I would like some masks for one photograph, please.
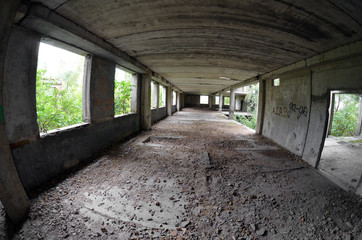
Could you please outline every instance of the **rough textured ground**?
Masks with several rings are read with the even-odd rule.
[[[125,143],[117,144],[88,166],[73,174],[63,181],[32,199],[32,206],[29,218],[22,227],[15,229],[2,220],[0,228],[0,237],[20,239],[211,239],[362,239],[362,200],[357,196],[342,190],[310,168],[297,157],[279,148],[268,140],[255,135],[248,129],[213,112],[186,109],[153,126],[151,131],[147,131]]]

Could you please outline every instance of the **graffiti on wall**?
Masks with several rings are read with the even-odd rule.
[[[296,113],[298,119],[303,116],[307,117],[308,113],[308,108],[305,106],[299,105],[301,106],[296,106],[298,105],[290,101],[289,108],[287,107],[277,106],[273,107],[272,112],[272,113],[277,115],[281,117],[286,117],[290,118],[292,115]]]
[[[298,119],[302,116],[303,116],[307,117],[308,113],[308,108],[305,106],[300,105],[298,108],[297,105],[292,102],[291,101],[289,105],[288,118],[294,113],[297,113],[297,117]]]

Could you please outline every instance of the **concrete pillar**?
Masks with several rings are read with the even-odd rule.
[[[329,115],[328,124],[328,128],[327,137],[331,134],[332,122],[333,122],[334,112],[335,98],[335,94],[333,93],[331,93],[330,102]]]
[[[144,74],[143,76],[142,74],[141,89],[141,128],[144,130],[149,130],[151,127],[151,105],[150,107],[151,99],[151,74]]]
[[[0,199],[10,219],[15,223],[19,223],[26,218],[30,205],[14,164],[11,151],[9,145],[8,138],[6,134],[6,127],[3,98],[3,83],[5,59],[5,54],[0,54],[0,167]],[[0,1],[0,52],[5,53],[8,45],[9,33],[16,13],[17,7],[20,2],[19,0],[12,1]]]
[[[229,112],[229,116],[228,118],[232,120],[234,119],[235,103],[235,90],[234,88],[230,88],[230,101]]]
[[[211,95],[209,95],[209,102],[208,100],[209,104],[209,107],[211,110],[213,102],[212,99],[213,101],[213,96]]]
[[[166,104],[167,112],[167,116],[171,116],[172,114],[172,87],[170,86],[168,86],[166,92]]]
[[[265,94],[266,88],[266,84],[265,80],[259,80],[259,86],[258,107],[257,119],[256,130],[256,134],[257,134],[261,135],[262,133],[264,119],[265,107],[265,98],[266,98]]]
[[[361,135],[362,121],[362,97],[360,97],[359,100],[359,112],[357,124],[356,135],[357,136]]]
[[[219,94],[219,113],[222,113],[223,101],[223,94],[221,91]]]
[[[132,74],[131,85],[132,83],[131,100],[131,112],[135,113],[139,112],[138,109],[138,104],[139,80],[140,78],[138,74]]]
[[[84,112],[83,117],[85,121],[93,123],[100,122],[113,119],[114,115],[114,86],[115,64],[107,61],[101,58],[94,55],[88,55],[85,61],[86,71],[84,79],[84,83],[83,96],[84,96],[83,103]]]
[[[176,105],[177,111],[180,111],[180,93],[178,92],[176,92]]]

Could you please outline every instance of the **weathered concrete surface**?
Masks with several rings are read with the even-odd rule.
[[[44,135],[35,142],[13,148],[12,152],[16,166],[19,172],[19,175],[24,186],[27,191],[33,190],[49,182],[63,172],[77,165],[86,160],[103,149],[120,140],[140,130],[140,118],[139,114],[128,114],[116,118],[112,120],[90,125],[90,124],[82,125],[76,128],[73,127],[67,130],[57,131],[52,131]]]
[[[310,86],[310,71],[304,71],[280,76],[280,86],[272,86],[272,80],[268,81],[266,85],[266,94],[263,130],[262,134],[294,153],[300,156],[303,154],[304,146],[309,123],[311,87]]]
[[[16,12],[17,7],[20,1],[0,1],[0,167],[0,199],[8,215],[13,222],[18,223],[26,218],[29,207],[28,199],[18,175],[17,169],[15,167],[9,146],[8,139],[6,132],[6,125],[4,113],[4,76],[5,54],[7,49],[10,31]]]
[[[219,78],[224,76],[240,81],[268,72],[336,47],[362,39],[362,24],[361,13],[362,6],[358,0],[348,1],[301,1],[295,2],[274,0],[270,1],[226,1],[221,4],[212,0],[189,2],[179,0],[170,2],[165,0],[157,1],[120,2],[112,0],[106,0],[101,2],[94,0],[65,1],[61,4],[43,0],[39,1],[67,18],[94,33],[146,65],[186,92],[208,94],[216,92],[237,82],[230,80],[226,81]]]
[[[58,184],[32,199],[32,207],[29,218],[19,230],[13,233],[15,239],[60,239],[246,239],[360,239],[362,232],[361,198],[344,191],[317,173],[299,158],[287,151],[281,149],[270,141],[227,119],[216,112],[186,109],[173,115],[153,126],[151,131],[145,132],[124,144],[117,144],[110,150],[103,152],[96,161]],[[201,156],[206,152],[213,168],[206,168],[205,161]],[[142,143],[146,139],[150,139],[147,144]],[[244,148],[242,153],[236,149]]]
[[[167,116],[171,116],[172,114],[172,88],[173,87],[169,86],[167,87],[166,88],[166,104],[167,112]]]
[[[235,98],[235,90],[236,89],[232,88],[230,90],[230,99],[229,114],[228,118],[232,120],[234,119],[235,103],[236,99]]]
[[[90,94],[86,99],[90,102],[84,101],[86,107],[90,106],[89,107],[89,116],[85,116],[93,123],[112,119],[114,115],[114,88],[115,64],[94,55],[90,57],[86,58],[86,71],[84,83],[88,85],[85,90],[86,94]]]
[[[145,130],[147,130],[151,128],[152,121],[151,120],[151,75],[149,74],[142,74],[141,89],[141,128]]]
[[[361,159],[362,153],[362,137],[336,137],[330,136],[326,138],[323,150],[318,168],[322,173],[326,175],[346,190],[353,192],[357,191],[359,180],[362,174],[362,163]]]
[[[167,108],[165,107],[160,107],[162,108],[152,109],[151,112],[151,123],[153,124],[167,117]]]
[[[40,35],[30,31],[18,27],[14,27],[9,37],[9,44],[7,48],[5,67],[4,82],[4,108],[7,134],[9,142],[12,143],[28,140],[35,137],[39,133],[37,124],[36,105],[36,74],[37,64],[38,50],[40,38]],[[34,58],[34,62],[30,60]]]

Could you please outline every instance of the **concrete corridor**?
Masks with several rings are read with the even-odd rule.
[[[120,143],[105,151],[90,164],[31,199],[31,209],[28,220],[19,229],[15,229],[5,221],[3,210],[0,222],[0,239],[148,239],[362,239],[362,200],[355,195],[344,191],[319,174],[296,156],[280,148],[266,139],[256,135],[250,130],[218,113],[204,110],[185,109],[152,126],[152,130],[145,132],[126,142]]]

